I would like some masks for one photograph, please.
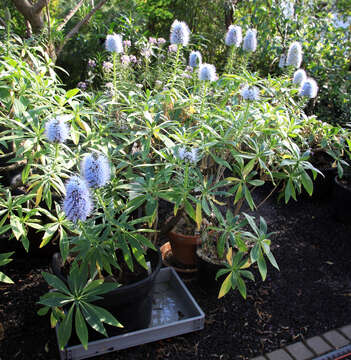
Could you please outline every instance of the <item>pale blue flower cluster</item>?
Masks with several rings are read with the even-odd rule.
[[[281,3],[281,5],[282,13],[285,19],[292,19],[294,16],[294,2],[293,2],[290,0],[286,0]]]
[[[111,35],[107,35],[105,43],[106,50],[110,52],[121,53],[123,53],[123,43],[121,35],[117,34],[113,34]]]
[[[112,68],[113,70],[113,64],[111,62],[105,61],[104,61],[102,65],[104,71],[108,71],[107,72],[111,70]]]
[[[207,81],[211,81],[212,82],[217,80],[216,69],[214,65],[205,63],[203,64],[201,64],[199,68],[199,80]]]
[[[226,34],[225,40],[225,44],[228,46],[234,46],[239,47],[242,42],[242,30],[240,26],[238,26],[230,25]]]
[[[249,29],[246,33],[243,43],[243,50],[248,52],[252,52],[256,51],[257,45],[256,30],[254,29]]]
[[[202,63],[202,57],[200,52],[198,51],[192,51],[189,56],[189,65],[191,68],[195,68],[201,65]]]
[[[181,160],[188,161],[194,164],[196,164],[199,159],[198,154],[198,150],[197,148],[193,148],[189,151],[187,151],[185,147],[180,147],[177,151],[177,157]]]
[[[157,45],[160,46],[166,43],[166,40],[164,38],[160,37],[161,38],[157,38]]]
[[[187,46],[189,42],[190,38],[190,32],[189,28],[186,23],[181,21],[175,20],[171,26],[170,41],[171,44],[175,44],[180,45]]]
[[[66,185],[66,196],[63,203],[63,209],[68,219],[76,223],[78,220],[85,221],[90,214],[93,208],[92,202],[89,189],[86,183],[83,179],[78,176],[72,176],[69,180]]]
[[[302,84],[300,88],[299,93],[300,96],[304,96],[310,98],[314,98],[317,96],[318,90],[318,86],[316,82],[313,78],[307,78]]]
[[[168,51],[170,53],[175,53],[177,52],[177,48],[178,48],[176,44],[171,44],[170,46],[169,44]]]
[[[307,77],[306,72],[302,69],[296,70],[293,76],[293,83],[297,85],[300,85],[306,81]]]
[[[82,90],[86,90],[87,88],[87,83],[85,82],[78,82],[77,87],[78,88]]]
[[[68,137],[69,135],[69,128],[62,118],[58,117],[50,120],[46,123],[45,128],[45,135],[50,142],[57,143],[64,143]]]
[[[88,185],[93,188],[98,188],[104,186],[110,179],[110,167],[107,159],[103,154],[98,154],[92,153],[94,154],[87,154],[84,158],[81,164],[81,172]]]
[[[247,86],[244,86],[240,93],[244,100],[252,101],[256,101],[260,99],[259,89],[258,88],[254,86],[250,86],[246,85]]]
[[[127,48],[131,47],[131,41],[129,40],[124,40],[123,43],[124,47]]]
[[[286,65],[289,66],[293,66],[298,69],[299,68],[300,68],[302,60],[302,48],[300,43],[298,42],[293,42],[289,47],[289,48],[286,61]]]
[[[96,61],[92,59],[89,59],[88,62],[88,68],[95,68],[96,66]]]

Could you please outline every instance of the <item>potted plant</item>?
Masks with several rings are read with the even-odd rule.
[[[195,264],[195,252],[197,247],[201,242],[199,230],[204,219],[203,213],[210,215],[210,208],[222,203],[217,199],[221,196],[223,196],[227,193],[223,190],[224,182],[220,182],[214,183],[214,176],[204,176],[203,173],[201,154],[198,148],[194,147],[176,146],[169,155],[173,156],[173,170],[172,175],[168,184],[168,189],[160,193],[160,197],[173,205],[173,215],[168,218],[164,227],[161,227],[161,233],[167,233],[170,242],[173,255],[179,263],[191,266]]]
[[[145,220],[130,220],[128,212],[128,203],[117,202],[113,197],[116,187],[116,181],[112,181],[108,186],[110,175],[110,166],[105,156],[93,153],[85,156],[81,166],[81,176],[72,176],[66,185],[66,195],[63,205],[63,209],[67,218],[76,224],[78,236],[67,237],[67,246],[61,248],[61,260],[53,263],[55,275],[43,273],[44,277],[57,291],[47,293],[41,297],[39,303],[44,306],[42,313],[52,310],[52,322],[58,326],[58,339],[61,350],[67,343],[72,333],[72,322],[74,316],[76,333],[82,344],[87,348],[88,336],[87,323],[95,330],[107,336],[103,323],[117,327],[123,326],[129,331],[147,327],[151,317],[151,295],[155,278],[160,268],[160,256],[151,241],[142,234],[143,230],[137,225]],[[96,195],[97,207],[94,211],[94,218],[89,217],[93,210],[91,191]],[[145,252],[148,247],[154,251]],[[120,284],[127,285],[119,288]]]
[[[341,126],[325,123],[311,117],[308,123],[301,126],[298,142],[302,148],[310,149],[310,161],[314,167],[318,169],[320,173],[311,174],[315,180],[314,187],[313,198],[318,200],[331,196],[332,190],[334,183],[334,179],[337,173],[342,174],[344,168],[347,164],[344,159],[344,158],[347,153],[345,146],[349,137],[349,131]]]

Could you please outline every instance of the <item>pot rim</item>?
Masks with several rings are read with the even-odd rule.
[[[153,280],[157,275],[161,267],[162,263],[162,257],[161,253],[159,249],[155,250],[149,248],[148,247],[147,252],[151,251],[156,253],[158,255],[156,265],[153,271],[149,274],[143,279],[133,283],[126,285],[122,285],[120,286],[116,289],[111,291],[111,293],[118,292],[126,292],[142,286],[147,284],[148,282],[152,282]],[[65,282],[67,285],[67,280],[61,273],[59,277],[59,278]],[[61,259],[61,254],[58,252],[53,255],[53,259],[58,254]]]
[[[341,180],[339,178],[337,174],[334,178],[335,183],[339,186],[346,190],[347,191],[351,192],[351,185],[349,186],[346,185],[339,181]]]
[[[168,234],[174,236],[185,239],[191,240],[195,240],[200,239],[200,234],[196,235],[187,235],[173,231],[169,231]]]

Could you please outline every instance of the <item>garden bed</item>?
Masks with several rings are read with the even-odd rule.
[[[257,270],[255,273],[256,283],[248,284],[248,297],[246,301],[236,291],[217,301],[217,295],[205,293],[194,281],[187,284],[192,294],[206,315],[205,329],[199,332],[181,336],[133,348],[95,358],[100,360],[119,359],[248,359],[262,353],[266,353],[285,345],[323,333],[327,331],[348,324],[351,316],[351,266],[350,262],[351,244],[351,226],[335,222],[330,200],[315,202],[303,199],[296,203],[291,201],[288,205],[276,204],[275,199],[271,199],[258,211],[265,217],[270,231],[277,231],[272,243],[272,250],[280,267],[280,273],[270,266],[266,282],[262,282]],[[0,359],[59,359],[54,329],[50,329],[48,318],[35,315],[40,306],[36,304],[40,296],[47,291],[47,285],[40,275],[40,271],[48,271],[48,261],[44,259],[16,259],[2,269],[15,281],[14,285],[0,284],[0,319],[4,332],[0,331]]]

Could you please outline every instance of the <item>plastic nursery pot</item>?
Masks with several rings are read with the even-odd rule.
[[[171,246],[173,255],[177,261],[183,264],[188,265],[196,265],[196,258],[195,253],[198,245],[201,245],[201,239],[199,235],[185,235],[171,231],[167,235],[170,241]]]
[[[351,224],[351,209],[350,205],[351,201],[351,175],[347,175],[340,179],[336,175],[334,178],[334,183],[335,183],[333,195],[333,200],[334,214],[337,220],[346,224]]]
[[[95,301],[94,304],[104,308],[113,314],[124,327],[122,329],[110,326],[106,326],[109,335],[115,335],[147,328],[150,324],[152,312],[152,306],[153,290],[156,277],[160,271],[161,263],[161,252],[148,249],[146,256],[146,261],[150,261],[152,272],[146,278],[128,285],[124,285],[104,295],[102,300]],[[53,258],[52,267],[53,272],[64,281],[67,279],[62,275],[61,258],[59,254],[55,254]],[[94,333],[93,337],[99,337],[98,333]]]
[[[326,168],[318,169],[323,173],[324,177],[322,175],[318,174],[315,180],[313,180],[313,187],[312,200],[317,201],[324,200],[330,198],[331,198],[333,190],[334,182],[334,178],[337,172],[336,168],[335,168],[329,167],[331,168]],[[312,172],[308,172],[311,178],[312,180],[313,178]]]
[[[223,280],[220,278],[216,281],[216,275],[218,271],[223,268],[223,264],[220,264],[212,260],[207,256],[203,252],[200,247],[196,252],[196,261],[198,269],[197,275],[197,279],[200,287],[209,292],[219,292],[221,284]]]

